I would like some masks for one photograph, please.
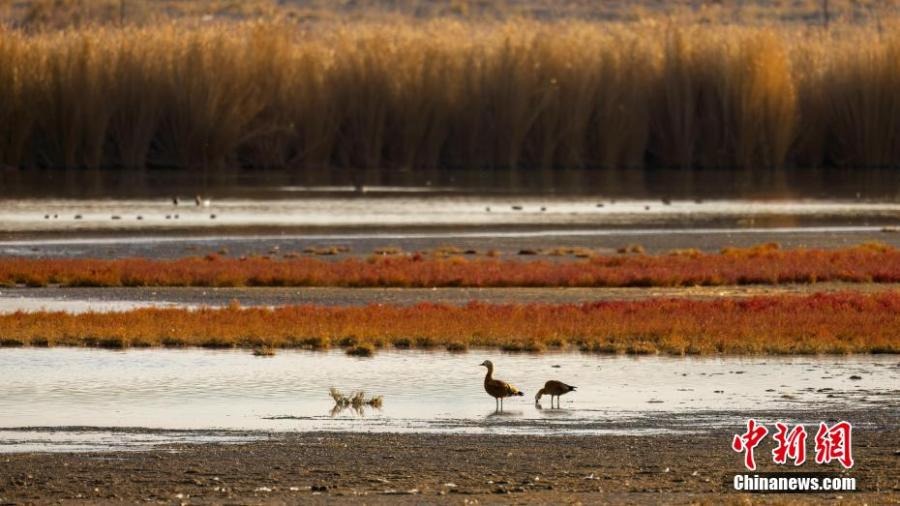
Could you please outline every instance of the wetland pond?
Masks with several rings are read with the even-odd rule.
[[[39,451],[81,451],[136,448],[177,442],[240,441],[263,437],[272,432],[322,431],[486,433],[558,435],[565,434],[644,434],[699,431],[736,426],[757,412],[762,419],[772,413],[796,422],[817,423],[816,415],[849,410],[888,410],[900,401],[900,362],[892,355],[766,357],[709,357],[613,356],[572,353],[510,354],[492,350],[474,350],[459,354],[430,351],[383,351],[370,358],[347,357],[340,349],[324,352],[281,350],[273,357],[255,357],[248,350],[138,349],[119,352],[73,348],[0,348],[0,452]],[[494,402],[482,389],[484,369],[478,365],[487,358],[496,364],[495,376],[517,385],[526,396],[507,399],[503,413],[494,412]],[[328,391],[333,387],[349,395],[358,390],[383,397],[383,407],[337,411]],[[549,409],[549,397],[542,398],[542,408],[535,405],[534,394],[547,379],[559,379],[578,386],[578,391],[562,397],[562,409]]]
[[[664,227],[717,226],[762,226],[833,225],[856,226],[895,225],[900,212],[900,203],[891,200],[873,201],[827,199],[815,200],[780,199],[766,200],[684,200],[616,199],[570,195],[508,196],[465,194],[441,196],[411,194],[395,196],[358,195],[321,197],[311,196],[263,200],[232,198],[213,199],[204,206],[195,206],[193,202],[176,205],[166,196],[152,200],[120,199],[0,199],[0,233],[36,233],[86,231],[135,231],[212,230],[230,227],[248,229],[262,227],[326,229],[330,227],[502,227],[515,226],[546,227],[638,227],[650,224]]]

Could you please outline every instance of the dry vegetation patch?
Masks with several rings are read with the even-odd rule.
[[[0,285],[45,286],[49,285],[113,287],[126,286],[316,286],[371,287],[668,287],[834,282],[871,283],[900,283],[900,250],[881,243],[868,243],[843,249],[780,249],[777,244],[770,243],[748,248],[726,248],[718,253],[706,253],[695,250],[681,250],[659,255],[645,255],[640,247],[628,247],[628,255],[600,255],[562,260],[480,257],[457,255],[404,253],[398,249],[384,249],[367,259],[347,258],[331,261],[299,256],[284,258],[265,256],[232,258],[211,254],[174,260],[130,259],[37,259],[12,257],[0,258]]]
[[[900,36],[890,19],[880,20],[878,31],[867,25],[842,24],[831,29],[788,25],[756,26],[680,22],[651,16],[627,22],[539,21],[467,22],[444,18],[410,23],[296,24],[285,20],[218,23],[162,23],[152,26],[86,26],[57,32],[0,28],[0,163],[14,167],[215,168],[234,166],[261,168],[475,168],[510,167],[571,168],[725,167],[757,170],[790,166],[880,167],[900,165],[900,129],[895,122],[900,106]]]
[[[667,354],[900,353],[900,293],[893,291],[874,294],[843,293],[749,297],[745,299],[694,300],[657,298],[638,301],[620,301],[579,304],[487,304],[471,302],[467,305],[421,304],[413,306],[376,305],[357,307],[289,306],[276,308],[242,308],[236,305],[220,309],[141,309],[122,312],[72,314],[61,312],[16,313],[0,315],[0,343],[5,346],[87,346],[121,348],[145,346],[178,346],[272,348],[287,347],[314,349],[343,346],[353,355],[368,356],[383,347],[432,349],[436,346],[462,353],[469,347],[491,347],[513,352],[539,352],[549,349],[577,349],[594,353]]]

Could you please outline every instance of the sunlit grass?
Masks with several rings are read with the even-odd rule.
[[[900,162],[900,91],[900,37],[889,20],[883,30],[849,24],[826,31],[808,27],[681,23],[656,17],[626,23],[513,21],[467,23],[446,19],[419,22],[299,25],[282,22],[258,22],[111,27],[90,26],[58,31],[23,31],[0,27],[0,163],[13,166],[217,169],[225,166],[309,168],[568,168],[725,167],[758,170],[788,166],[897,166]]]
[[[0,258],[0,285],[46,286],[50,285],[111,287],[126,286],[208,286],[212,287],[259,286],[420,287],[643,287],[668,287],[835,282],[870,283],[900,283],[900,250],[880,243],[869,243],[853,247],[831,250],[815,249],[780,249],[775,243],[746,248],[727,248],[717,253],[705,253],[695,250],[680,250],[654,255],[642,254],[643,248],[631,247],[626,255],[596,255],[580,258],[524,260],[437,254],[409,253],[378,254],[367,259],[351,258],[330,261],[309,257],[274,258],[268,257],[229,258],[213,254],[173,260],[134,259],[62,259]]]
[[[236,305],[220,309],[145,309],[106,313],[22,312],[0,315],[0,343],[6,346],[90,346],[116,349],[149,346],[174,346],[324,349],[335,346],[345,347],[350,354],[366,356],[385,348],[445,349],[461,353],[470,347],[487,347],[513,352],[535,352],[572,349],[598,353],[733,354],[900,353],[900,292],[892,291],[875,294],[844,293],[766,296],[737,299],[701,300],[655,298],[638,301],[599,302],[583,304],[493,304],[471,303],[464,306],[425,304],[410,306],[376,305],[357,307],[293,306],[274,308],[242,308]]]

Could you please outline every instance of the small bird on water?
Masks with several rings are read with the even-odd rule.
[[[486,392],[490,395],[495,398],[496,408],[500,412],[503,408],[503,399],[512,396],[523,396],[524,394],[515,387],[501,380],[493,379],[493,365],[491,361],[486,360],[480,364],[488,369],[484,381],[484,387]]]
[[[546,382],[544,387],[538,391],[535,397],[535,403],[539,405],[540,398],[544,395],[550,395],[551,399],[551,408],[553,408],[553,398],[556,397],[557,401],[556,407],[559,408],[559,397],[574,390],[578,387],[572,386],[555,380],[551,380]]]

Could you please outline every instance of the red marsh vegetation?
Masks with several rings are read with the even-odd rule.
[[[780,295],[741,299],[697,300],[663,298],[578,304],[520,304],[496,305],[472,302],[467,305],[422,304],[411,306],[375,305],[360,307],[291,306],[272,308],[242,308],[237,304],[218,309],[157,308],[105,313],[21,312],[0,315],[0,344],[7,346],[93,346],[111,348],[158,346],[245,347],[285,347],[323,349],[333,346],[345,347],[349,353],[366,356],[379,348],[440,348],[461,353],[471,346],[535,352],[547,349],[576,349],[595,353],[740,354],[900,353],[900,291],[890,291],[874,294],[848,292],[800,296]]]
[[[588,258],[565,261],[448,257],[419,253],[353,258],[331,261],[310,258],[226,257],[215,255],[168,260],[134,258],[109,260],[93,259],[35,259],[12,257],[0,258],[0,285],[44,286],[49,285],[114,287],[123,286],[316,286],[373,287],[664,287],[833,282],[872,283],[900,283],[900,250],[876,242],[842,249],[779,249],[775,243],[740,249],[727,248],[717,253],[706,253],[695,250],[680,250],[658,255],[631,254],[623,255],[599,255]]]

